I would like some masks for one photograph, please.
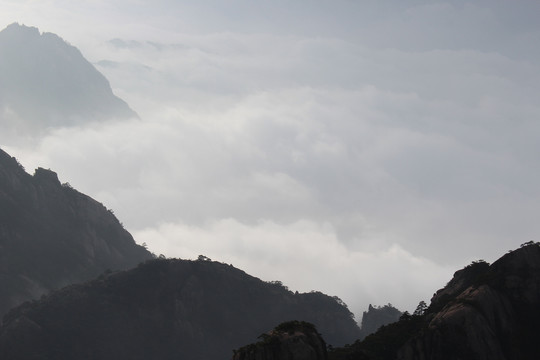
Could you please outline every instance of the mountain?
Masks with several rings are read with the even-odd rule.
[[[131,236],[123,227],[115,216],[100,203],[77,191],[67,184],[61,184],[53,171],[38,168],[33,176],[29,175],[15,159],[0,149],[0,289],[0,317],[11,308],[27,300],[34,299],[54,289],[93,278],[107,269],[126,269],[153,257],[146,249],[136,244]]]
[[[74,125],[86,121],[104,120],[110,118],[125,118],[138,116],[124,101],[114,95],[106,78],[90,63],[83,56],[79,50],[52,33],[40,33],[38,29],[14,23],[0,32],[0,117],[3,121],[0,125],[2,131],[34,133],[49,127]]]
[[[82,284],[69,286],[33,302],[26,303],[7,314],[0,329],[0,358],[24,360],[37,359],[84,359],[117,360],[158,359],[213,360],[231,358],[233,349],[254,341],[258,335],[281,322],[297,319],[314,323],[328,341],[335,344],[349,342],[358,336],[359,330],[349,310],[336,299],[317,292],[300,294],[289,291],[279,283],[265,282],[229,265],[202,259],[194,261],[171,259],[156,259],[144,263],[131,270],[106,274],[95,280]]]
[[[361,322],[361,340],[368,335],[375,332],[382,326],[398,321],[402,313],[402,312],[397,309],[390,304],[382,306],[375,306],[375,307],[370,304],[368,308],[368,311],[364,311]]]
[[[326,344],[314,325],[310,323],[297,321],[290,321],[279,325],[271,331],[260,336],[261,341],[243,347],[234,351],[233,360],[328,360]]]
[[[427,327],[405,345],[398,353],[398,359],[422,359],[428,354],[435,360],[455,359],[460,357],[469,359],[516,360],[537,359],[540,352],[540,243],[532,243],[506,255],[488,267],[481,262],[474,264],[464,272],[456,274],[450,284],[444,289],[436,294],[432,300],[432,305],[440,310],[429,317]]]
[[[376,359],[421,360],[425,359],[438,360],[454,360],[458,359],[477,360],[483,359],[498,360],[536,360],[540,351],[540,248],[540,243],[528,242],[518,249],[507,253],[491,265],[483,261],[474,262],[456,273],[449,283],[443,288],[435,293],[427,310],[421,304],[413,316],[405,312],[398,322],[382,327],[379,331],[348,347],[337,349],[330,355],[330,359],[350,359],[371,360]]]

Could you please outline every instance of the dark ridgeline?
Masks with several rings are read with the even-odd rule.
[[[261,281],[230,265],[204,260],[191,261],[172,259],[157,259],[146,262],[131,270],[103,275],[98,279],[79,285],[72,285],[34,302],[30,302],[13,310],[4,317],[4,323],[0,331],[0,358],[25,360],[34,359],[85,359],[116,360],[159,359],[212,360],[231,358],[233,349],[252,341],[277,323],[293,319],[300,319],[314,323],[330,344],[343,344],[358,337],[359,330],[350,312],[334,298],[316,292],[303,294],[293,293],[278,283]]]
[[[336,349],[328,355],[330,359],[338,360],[342,359],[421,360],[427,359],[434,360],[479,360],[483,359],[498,360],[537,360],[540,352],[540,243],[529,242],[503,256],[491,265],[483,261],[477,261],[455,273],[453,278],[445,287],[434,294],[429,307],[425,308],[422,303],[414,314],[404,313],[398,322],[383,327],[374,333],[348,347]]]
[[[115,216],[100,203],[77,191],[67,184],[62,185],[53,171],[38,168],[33,176],[26,173],[16,160],[0,149],[0,290],[0,317],[14,306],[28,300],[37,298],[47,292],[70,284],[88,280],[97,276],[107,269],[125,269],[136,266],[139,262],[150,259],[152,255],[144,248],[136,244],[133,238],[123,227]]]
[[[67,43],[55,34],[49,33],[40,34],[39,29],[13,23],[0,32],[0,115],[3,119],[0,128],[3,132],[15,132],[23,134],[38,133],[49,127],[73,125],[89,121],[102,121],[112,118],[121,118],[138,117],[124,101],[114,95],[106,78],[96,70],[94,66],[85,59],[77,48]]]

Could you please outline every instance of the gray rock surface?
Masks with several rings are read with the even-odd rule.
[[[427,328],[401,348],[397,355],[399,360],[444,360],[465,359],[516,360],[537,359],[540,352],[540,333],[538,329],[540,322],[540,245],[535,242],[507,254],[487,268],[482,272],[476,272],[474,277],[466,271],[457,272],[451,282],[434,296],[432,304],[442,306],[441,310],[430,316]]]

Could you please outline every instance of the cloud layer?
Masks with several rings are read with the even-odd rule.
[[[312,9],[291,7],[281,23],[270,22],[269,13],[285,11],[285,7],[258,5],[253,19],[239,20],[255,5],[240,1],[225,10],[209,0],[200,5],[172,5],[168,14],[162,7],[125,9],[125,3],[83,2],[90,12],[107,12],[102,30],[95,26],[85,35],[67,19],[42,30],[64,29],[67,37],[106,75],[114,89],[142,118],[52,130],[38,140],[2,139],[2,145],[28,167],[52,167],[62,179],[111,207],[139,242],[146,242],[152,251],[170,256],[193,258],[200,254],[235,265],[266,280],[281,280],[293,290],[321,290],[344,299],[358,315],[369,303],[391,303],[410,310],[448,280],[454,270],[480,257],[490,261],[538,234],[539,168],[537,161],[540,107],[535,97],[539,90],[540,64],[532,59],[535,51],[519,44],[538,37],[539,29],[524,16],[519,27],[514,13],[484,2],[418,4],[414,6],[341,3],[331,9],[320,3]],[[78,16],[84,26],[92,26],[93,21],[58,1],[45,5],[26,5],[25,16],[34,20],[38,11]],[[16,14],[24,7],[9,3],[7,13]],[[194,14],[200,14],[198,23],[187,18]],[[366,21],[353,21],[357,14]]]

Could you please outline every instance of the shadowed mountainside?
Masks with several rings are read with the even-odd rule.
[[[107,269],[128,269],[153,256],[146,249],[136,244],[131,236],[123,227],[115,216],[100,203],[64,184],[60,183],[56,174],[52,171],[38,168],[33,176],[26,173],[16,160],[0,149],[0,289],[0,316],[14,306],[30,299],[34,299],[51,290],[93,278]]]
[[[243,347],[234,351],[233,360],[328,360],[326,344],[314,325],[310,323],[297,321],[290,321],[279,325],[271,331],[260,336],[261,341]]]
[[[116,359],[132,359],[202,359],[206,360],[230,358],[233,349],[255,340],[257,336],[278,323],[294,319],[301,319],[315,324],[325,338],[335,344],[342,344],[358,337],[359,330],[350,312],[334,298],[316,292],[301,294],[290,292],[280,284],[264,282],[226,264],[204,260],[193,261],[166,259],[155,259],[140,265],[136,269],[104,275],[98,279],[81,285],[74,285],[52,293],[38,301],[27,303],[13,310],[4,317],[4,323],[0,331],[0,358],[25,360],[36,359]]]
[[[100,73],[82,55],[78,49],[70,45],[53,33],[40,33],[38,29],[14,23],[0,32],[0,117],[2,121],[0,128],[3,132],[35,133],[54,126],[67,126],[87,121],[104,120],[110,118],[124,118],[137,116],[124,101],[114,95],[106,78]]]

